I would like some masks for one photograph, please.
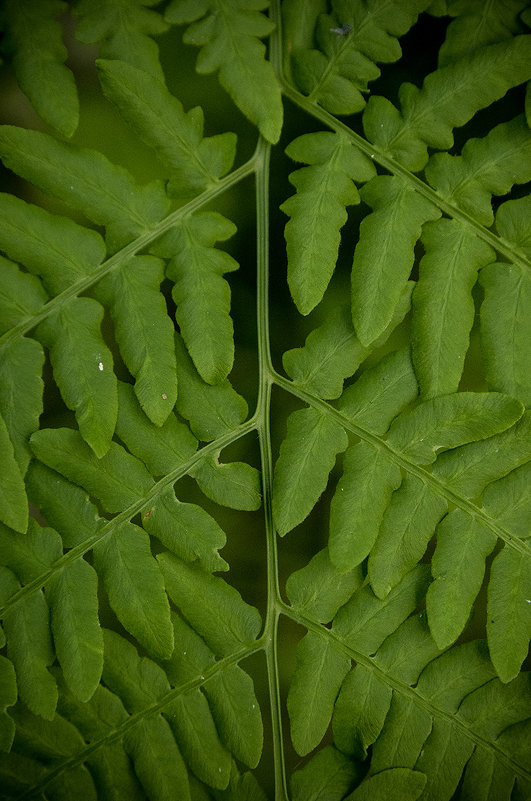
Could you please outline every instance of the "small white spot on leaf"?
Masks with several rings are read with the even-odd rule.
[[[104,367],[103,368],[103,363],[101,361],[98,363],[98,367],[99,371],[103,371]]]
[[[163,400],[166,400],[167,399],[167,395],[166,393],[162,393],[161,397],[162,397]]]

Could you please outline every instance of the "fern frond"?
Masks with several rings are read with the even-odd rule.
[[[172,293],[176,306],[176,319],[188,351],[202,379],[210,384],[220,384],[228,375],[232,369],[234,358],[233,324],[230,315],[231,292],[229,284],[223,277],[224,273],[236,271],[240,266],[230,255],[214,247],[216,242],[227,240],[235,234],[236,228],[230,220],[215,212],[203,212],[185,218],[156,244],[155,251],[170,259],[166,272],[168,278],[174,282]]]
[[[236,134],[226,133],[211,137],[203,137],[203,113],[201,107],[196,107],[185,113],[180,102],[169,92],[161,81],[127,63],[100,59],[97,63],[100,81],[105,95],[116,104],[121,113],[143,140],[155,150],[158,157],[170,171],[169,192],[180,199],[197,194],[212,185],[231,168],[234,160],[236,144]]]
[[[0,201],[0,615],[0,795],[8,801],[37,798],[49,801],[267,801],[414,801],[522,801],[531,797],[529,654],[531,623],[530,479],[531,459],[529,276],[531,261],[528,188],[531,175],[529,10],[523,0],[481,3],[476,0],[237,0],[134,0],[10,3],[0,19],[18,76],[57,136],[28,128],[34,119],[6,60],[1,118],[0,138],[6,181]],[[75,129],[75,84],[79,86],[81,115],[74,143],[62,141]],[[364,103],[371,81],[378,77],[378,94]],[[257,252],[257,273],[249,272],[249,253]]]
[[[366,102],[362,94],[368,92],[368,83],[379,77],[380,73],[377,63],[398,61],[402,53],[398,41],[415,23],[419,13],[429,5],[423,0],[408,0],[400,2],[385,0],[370,0],[362,5],[344,0],[332,0],[332,14],[321,13],[317,18],[316,10],[326,11],[324,4],[317,4],[317,9],[308,12],[307,25],[313,37],[303,37],[298,31],[301,19],[290,9],[295,3],[288,3],[284,18],[288,46],[290,53],[290,66],[296,85],[312,101],[321,105],[332,114],[352,114],[363,109]],[[316,16],[315,32],[308,26]]]
[[[311,165],[290,174],[290,182],[296,187],[297,193],[282,204],[281,209],[291,218],[285,229],[288,257],[288,282],[292,296],[300,312],[306,315],[321,301],[334,270],[337,258],[340,238],[340,230],[348,218],[344,207],[361,202],[353,179],[366,182],[376,174],[372,163],[344,137],[339,134],[320,132],[301,136],[292,142],[285,151],[291,158]]]
[[[439,66],[444,66],[483,46],[509,39],[514,35],[525,32],[518,18],[526,5],[525,0],[506,0],[502,3],[485,4],[477,0],[462,4],[459,0],[448,3],[448,13],[455,18],[448,27],[445,39],[439,51]]]
[[[164,276],[164,265],[162,261],[149,256],[138,256],[130,259],[125,269],[111,272],[100,281],[94,290],[96,297],[109,307],[115,326],[115,335],[123,359],[130,373],[135,379],[134,390],[140,405],[149,419],[161,426],[171,413],[177,397],[177,374],[173,340],[174,330],[167,313],[167,308],[159,289]]]
[[[183,37],[184,42],[202,47],[195,68],[200,74],[207,74],[219,70],[219,81],[243,113],[258,126],[263,136],[274,144],[279,139],[283,116],[280,90],[271,64],[264,57],[265,47],[259,40],[273,31],[273,24],[259,11],[270,4],[266,1],[257,3],[252,0],[239,0],[235,3],[226,4],[217,0],[203,0],[199,3],[191,3],[187,0],[172,0],[165,13],[166,20],[173,24],[191,23]]]
[[[75,132],[79,119],[79,100],[74,76],[65,63],[68,53],[63,41],[63,30],[59,17],[66,12],[68,5],[60,0],[46,0],[36,3],[31,0],[8,0],[4,5],[2,11],[6,36],[2,45],[2,50],[13,57],[13,64],[19,85],[41,117],[59,133],[69,137]]]
[[[363,346],[355,335],[350,306],[336,307],[324,324],[309,334],[303,347],[289,350],[283,354],[283,365],[286,372],[299,387],[323,399],[336,399],[342,394],[344,380],[352,376],[360,365],[369,355],[372,349],[383,345],[396,327],[400,324],[410,308],[410,300],[413,282],[408,282],[402,294],[389,325],[380,338],[368,348]]]
[[[508,739],[515,724],[524,725],[529,715],[529,688],[525,676],[504,686],[496,679],[483,642],[474,641],[458,646],[442,654],[432,640],[423,614],[408,616],[421,599],[427,576],[420,568],[405,577],[385,606],[375,599],[368,587],[360,588],[336,615],[332,627],[337,639],[324,630],[319,638],[323,648],[335,650],[338,659],[350,652],[358,663],[346,674],[334,705],[332,722],[335,747],[352,758],[362,759],[371,745],[370,777],[383,777],[390,771],[404,767],[417,772],[437,798],[451,798],[460,780],[470,789],[479,765],[491,765],[483,784],[487,789],[493,781],[503,796],[512,789],[513,784],[526,776],[525,763],[508,755],[501,744],[505,731]],[[297,738],[305,735],[314,746],[323,733],[324,718],[319,729],[308,716],[291,714],[291,724]],[[304,651],[299,647],[299,661],[294,681],[298,682],[312,663],[305,659]],[[415,782],[406,782],[406,790],[413,793]],[[361,654],[371,654],[372,659],[364,660]],[[370,781],[360,787],[372,788]]]
[[[12,126],[3,126],[0,130],[0,154],[5,164],[12,170],[52,195],[57,196],[70,207],[78,209],[94,222],[108,227],[109,249],[115,250],[148,230],[168,212],[169,204],[161,183],[157,181],[143,187],[139,187],[126,169],[113,164],[99,152],[60,142],[45,134]],[[58,176],[55,168],[58,163],[62,164],[62,171]]]
[[[390,322],[409,278],[414,261],[414,247],[421,233],[421,226],[429,220],[436,220],[440,215],[440,210],[397,177],[377,176],[362,189],[362,199],[375,210],[373,214],[366,216],[360,227],[360,237],[355,249],[352,270],[352,313],[355,330],[361,342],[367,346],[379,338]]]
[[[371,96],[363,117],[364,130],[368,138],[385,153],[413,171],[421,171],[428,160],[427,146],[439,149],[447,149],[453,146],[453,129],[467,123],[476,112],[504,96],[508,89],[526,81],[531,77],[530,58],[531,38],[525,34],[503,42],[483,47],[457,62],[441,68],[427,76],[421,90],[409,83],[402,84],[399,94],[400,111],[386,98]]]
[[[152,37],[166,31],[168,27],[161,14],[150,8],[159,4],[159,0],[117,0],[102,0],[95,2],[91,0],[77,0],[74,11],[79,20],[76,30],[76,37],[80,42],[99,45],[99,57],[107,59],[115,59],[127,62],[157,78],[163,78],[162,69],[160,65],[158,47]]]

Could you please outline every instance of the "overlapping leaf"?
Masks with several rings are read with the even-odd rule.
[[[451,148],[453,144],[453,129],[468,122],[477,111],[488,106],[505,95],[509,88],[527,81],[531,76],[531,38],[527,34],[480,48],[459,60],[439,69],[427,76],[421,89],[409,83],[402,84],[399,93],[400,111],[387,98],[371,96],[363,119],[364,128],[368,139],[390,156],[413,171],[421,171],[428,159],[428,146],[442,150]]]
[[[168,26],[161,14],[149,7],[158,5],[158,0],[109,0],[94,1],[90,0],[80,0],[75,7],[75,13],[79,20],[76,29],[76,38],[83,43],[98,43],[100,57],[125,61],[159,78],[163,78],[157,44],[152,37],[164,32]]]
[[[344,207],[361,202],[354,180],[367,181],[376,173],[371,162],[344,137],[339,134],[321,132],[302,136],[293,141],[286,150],[290,158],[311,165],[296,171],[289,178],[298,192],[282,204],[281,209],[292,218],[285,228],[288,257],[288,283],[293,298],[300,312],[307,315],[321,300],[335,268],[340,240],[340,230],[348,218]]]
[[[99,76],[105,95],[115,103],[124,117],[147,144],[154,148],[158,157],[170,171],[169,191],[175,196],[182,198],[198,193],[212,185],[231,168],[235,156],[236,136],[230,132],[212,137],[203,137],[203,112],[201,107],[196,107],[185,113],[180,102],[166,88],[162,81],[128,64],[117,61],[99,59],[98,64]]]
[[[226,4],[220,0],[202,0],[198,3],[191,3],[187,0],[172,0],[165,13],[165,19],[174,24],[192,23],[186,30],[184,42],[203,47],[196,62],[196,71],[207,74],[219,70],[219,81],[243,113],[257,126],[268,141],[276,143],[279,139],[283,116],[280,89],[271,64],[264,58],[265,46],[259,39],[272,33],[273,23],[258,11],[267,6],[267,2],[256,3],[251,0],[239,0],[235,3]]]
[[[79,101],[73,72],[64,64],[69,53],[63,42],[63,31],[60,19],[67,9],[67,4],[61,0],[46,0],[36,3],[31,0],[9,0],[3,7],[4,22],[7,34],[2,45],[3,51],[13,56],[13,64],[19,85],[41,117],[61,134],[71,136],[77,128],[79,116]]]
[[[380,781],[388,793],[397,791],[397,777],[388,774],[398,770],[409,770],[401,797],[424,797],[421,790],[442,801],[452,798],[460,782],[464,786],[457,798],[478,797],[477,772],[483,769],[482,792],[509,798],[515,781],[525,795],[527,770],[524,756],[517,757],[511,750],[511,737],[517,728],[528,726],[531,709],[530,687],[525,674],[504,685],[496,678],[484,641],[471,641],[441,654],[430,634],[424,614],[408,616],[420,602],[427,583],[426,571],[419,567],[405,577],[384,602],[377,599],[367,586],[356,590],[349,601],[333,616],[332,633],[310,634],[299,644],[297,666],[292,686],[290,715],[293,741],[300,754],[316,746],[331,722],[334,738],[332,750],[318,752],[303,770],[293,775],[294,788],[320,766],[319,782],[322,787],[349,786],[356,774],[347,770],[345,758],[365,759],[368,746],[373,746],[368,777],[348,799],[381,797],[375,787]],[[315,664],[325,659],[346,665],[340,675],[322,673],[320,698],[331,698],[321,714],[298,703],[297,694],[316,675]],[[304,567],[297,582],[312,585],[315,575]],[[349,653],[356,663],[350,670]],[[333,582],[328,582],[328,592],[333,593]],[[308,651],[310,637],[316,646]],[[298,598],[291,598],[298,609]]]
[[[289,2],[284,4],[285,35],[290,55],[290,67],[297,87],[312,100],[334,114],[351,114],[362,110],[366,103],[363,94],[368,92],[368,83],[381,75],[376,63],[397,61],[402,54],[398,40],[415,24],[418,14],[429,5],[423,0],[408,0],[404,2],[390,2],[386,0],[369,0],[361,5],[343,0],[332,0],[332,14],[318,13],[325,10],[325,4],[308,4],[306,26],[309,34],[305,38],[299,31],[301,9],[297,3]]]

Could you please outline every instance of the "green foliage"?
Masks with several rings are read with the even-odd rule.
[[[9,2],[1,11],[6,94],[0,140],[6,187],[0,198],[0,798],[4,799],[139,801],[416,801],[531,800],[529,644],[531,636],[531,251],[530,10],[525,0],[272,0],[146,0]]]

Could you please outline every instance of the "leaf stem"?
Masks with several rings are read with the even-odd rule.
[[[261,159],[256,175],[257,255],[257,316],[259,375],[259,393],[255,416],[260,445],[264,512],[267,554],[267,607],[264,634],[272,728],[273,752],[276,801],[287,801],[287,793],[282,724],[277,647],[278,625],[278,600],[280,596],[278,581],[278,561],[276,535],[272,512],[272,493],[273,471],[270,432],[270,408],[273,371],[270,352],[269,331],[268,279],[269,269],[269,174],[270,146],[261,138],[258,149]]]

